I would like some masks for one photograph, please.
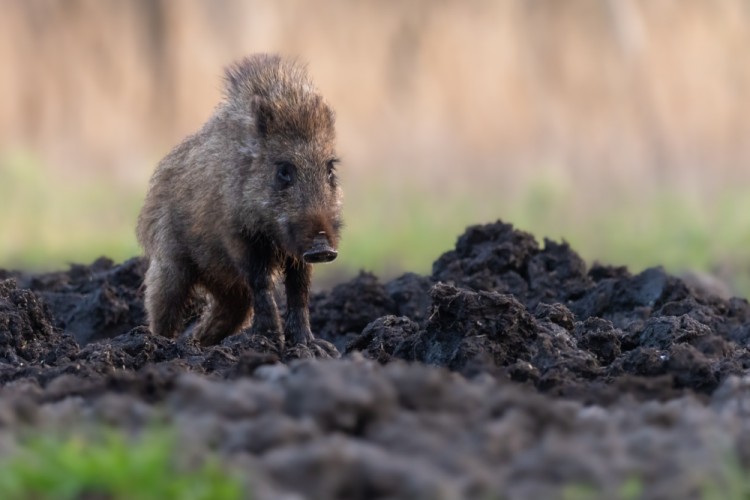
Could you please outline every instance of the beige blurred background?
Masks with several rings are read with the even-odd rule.
[[[741,290],[750,265],[750,5],[746,0],[556,0],[460,1],[330,0],[326,1],[136,0],[0,0],[0,267],[53,268],[105,254],[120,260],[139,253],[132,231],[149,176],[158,160],[176,143],[203,124],[220,98],[223,66],[244,55],[265,50],[303,58],[321,91],[336,110],[348,224],[339,261],[323,272],[344,275],[362,267],[389,275],[403,270],[428,271],[433,259],[450,247],[466,224],[502,219],[542,236],[568,240],[588,259],[641,267],[662,263],[674,270],[695,269],[718,274]]]

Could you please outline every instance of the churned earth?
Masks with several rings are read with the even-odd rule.
[[[137,433],[159,419],[174,427],[187,457],[217,452],[226,465],[246,477],[248,498],[372,499],[376,498],[423,499],[633,498],[702,498],[734,488],[750,463],[750,306],[744,298],[722,299],[655,268],[633,275],[625,268],[586,264],[568,245],[545,240],[541,247],[531,235],[499,222],[467,228],[453,249],[434,262],[432,275],[405,274],[385,284],[367,272],[311,299],[312,332],[329,343],[280,349],[265,339],[241,333],[214,347],[200,348],[186,334],[176,340],[152,337],[146,327],[141,284],[146,265],[139,258],[117,265],[106,259],[58,273],[35,275],[0,270],[0,454],[24,430],[58,430],[81,425],[106,424]]]

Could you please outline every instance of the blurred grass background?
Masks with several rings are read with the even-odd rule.
[[[750,41],[750,3],[743,0],[556,0],[328,1],[91,0],[0,0],[0,267],[52,269],[106,255],[119,261],[139,253],[134,234],[135,220],[155,163],[177,142],[203,124],[220,97],[222,68],[236,58],[258,51],[280,52],[306,60],[317,84],[337,112],[346,224],[339,261],[318,269],[319,282],[330,282],[364,268],[389,277],[404,270],[427,272],[436,256],[450,248],[465,225],[502,219],[537,235],[567,240],[587,259],[640,268],[661,263],[674,272],[690,269],[714,274],[730,284],[735,293],[750,295]]]

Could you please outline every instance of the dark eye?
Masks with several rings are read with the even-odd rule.
[[[287,188],[294,184],[295,179],[296,175],[296,167],[292,163],[288,162],[281,162],[277,164],[276,177],[276,185],[277,189],[282,190]]]
[[[331,159],[326,163],[327,170],[327,174],[328,180],[331,185],[335,186],[337,181],[336,170],[336,165],[339,160],[337,159]]]

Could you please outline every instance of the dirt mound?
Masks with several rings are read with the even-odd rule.
[[[547,241],[541,249],[531,235],[499,223],[469,228],[459,239],[455,249],[437,259],[430,277],[406,275],[382,287],[368,277],[366,295],[380,297],[371,322],[358,337],[350,340],[346,351],[361,350],[368,356],[383,362],[396,358],[448,367],[468,376],[487,373],[533,384],[542,391],[599,403],[611,402],[626,392],[640,398],[670,398],[687,390],[708,394],[728,375],[742,374],[750,362],[747,350],[750,309],[746,300],[736,298],[728,301],[688,288],[682,281],[655,267],[633,276],[624,268],[595,266],[588,271],[582,259],[566,245]],[[338,332],[353,330],[343,321],[330,325],[340,316],[347,317],[344,311],[328,306],[325,332],[335,343]],[[355,301],[362,277],[339,287],[331,293],[345,300],[332,301],[333,305]],[[358,328],[366,318],[364,303],[358,312]]]
[[[750,333],[750,305],[743,299],[724,300],[691,287],[657,267],[633,276],[622,267],[587,266],[567,244],[545,241],[541,248],[532,236],[500,222],[468,228],[454,247],[435,262],[431,276],[407,274],[384,284],[367,272],[311,299],[311,326],[322,341],[312,346],[289,346],[285,351],[245,331],[211,348],[200,348],[187,336],[174,340],[151,336],[145,325],[141,286],[145,265],[139,258],[117,265],[106,259],[58,273],[35,275],[0,270],[0,418],[9,433],[18,425],[46,426],[65,421],[105,422],[139,428],[164,406],[189,443],[203,450],[219,450],[229,462],[248,473],[261,499],[294,492],[317,498],[483,498],[496,494],[513,499],[557,495],[569,485],[590,485],[610,496],[632,476],[644,482],[647,498],[694,495],[701,486],[691,470],[707,470],[702,480],[721,480],[721,457],[729,453],[750,460],[750,430],[744,425]],[[675,449],[687,454],[675,465]]]
[[[51,311],[55,327],[75,337],[80,345],[99,339],[110,338],[128,331],[145,323],[145,314],[141,287],[146,265],[139,257],[132,259],[120,265],[115,265],[110,259],[100,258],[89,266],[73,265],[69,271],[35,275],[8,272],[0,270],[0,277],[15,277],[20,288],[33,290],[47,305]]]

